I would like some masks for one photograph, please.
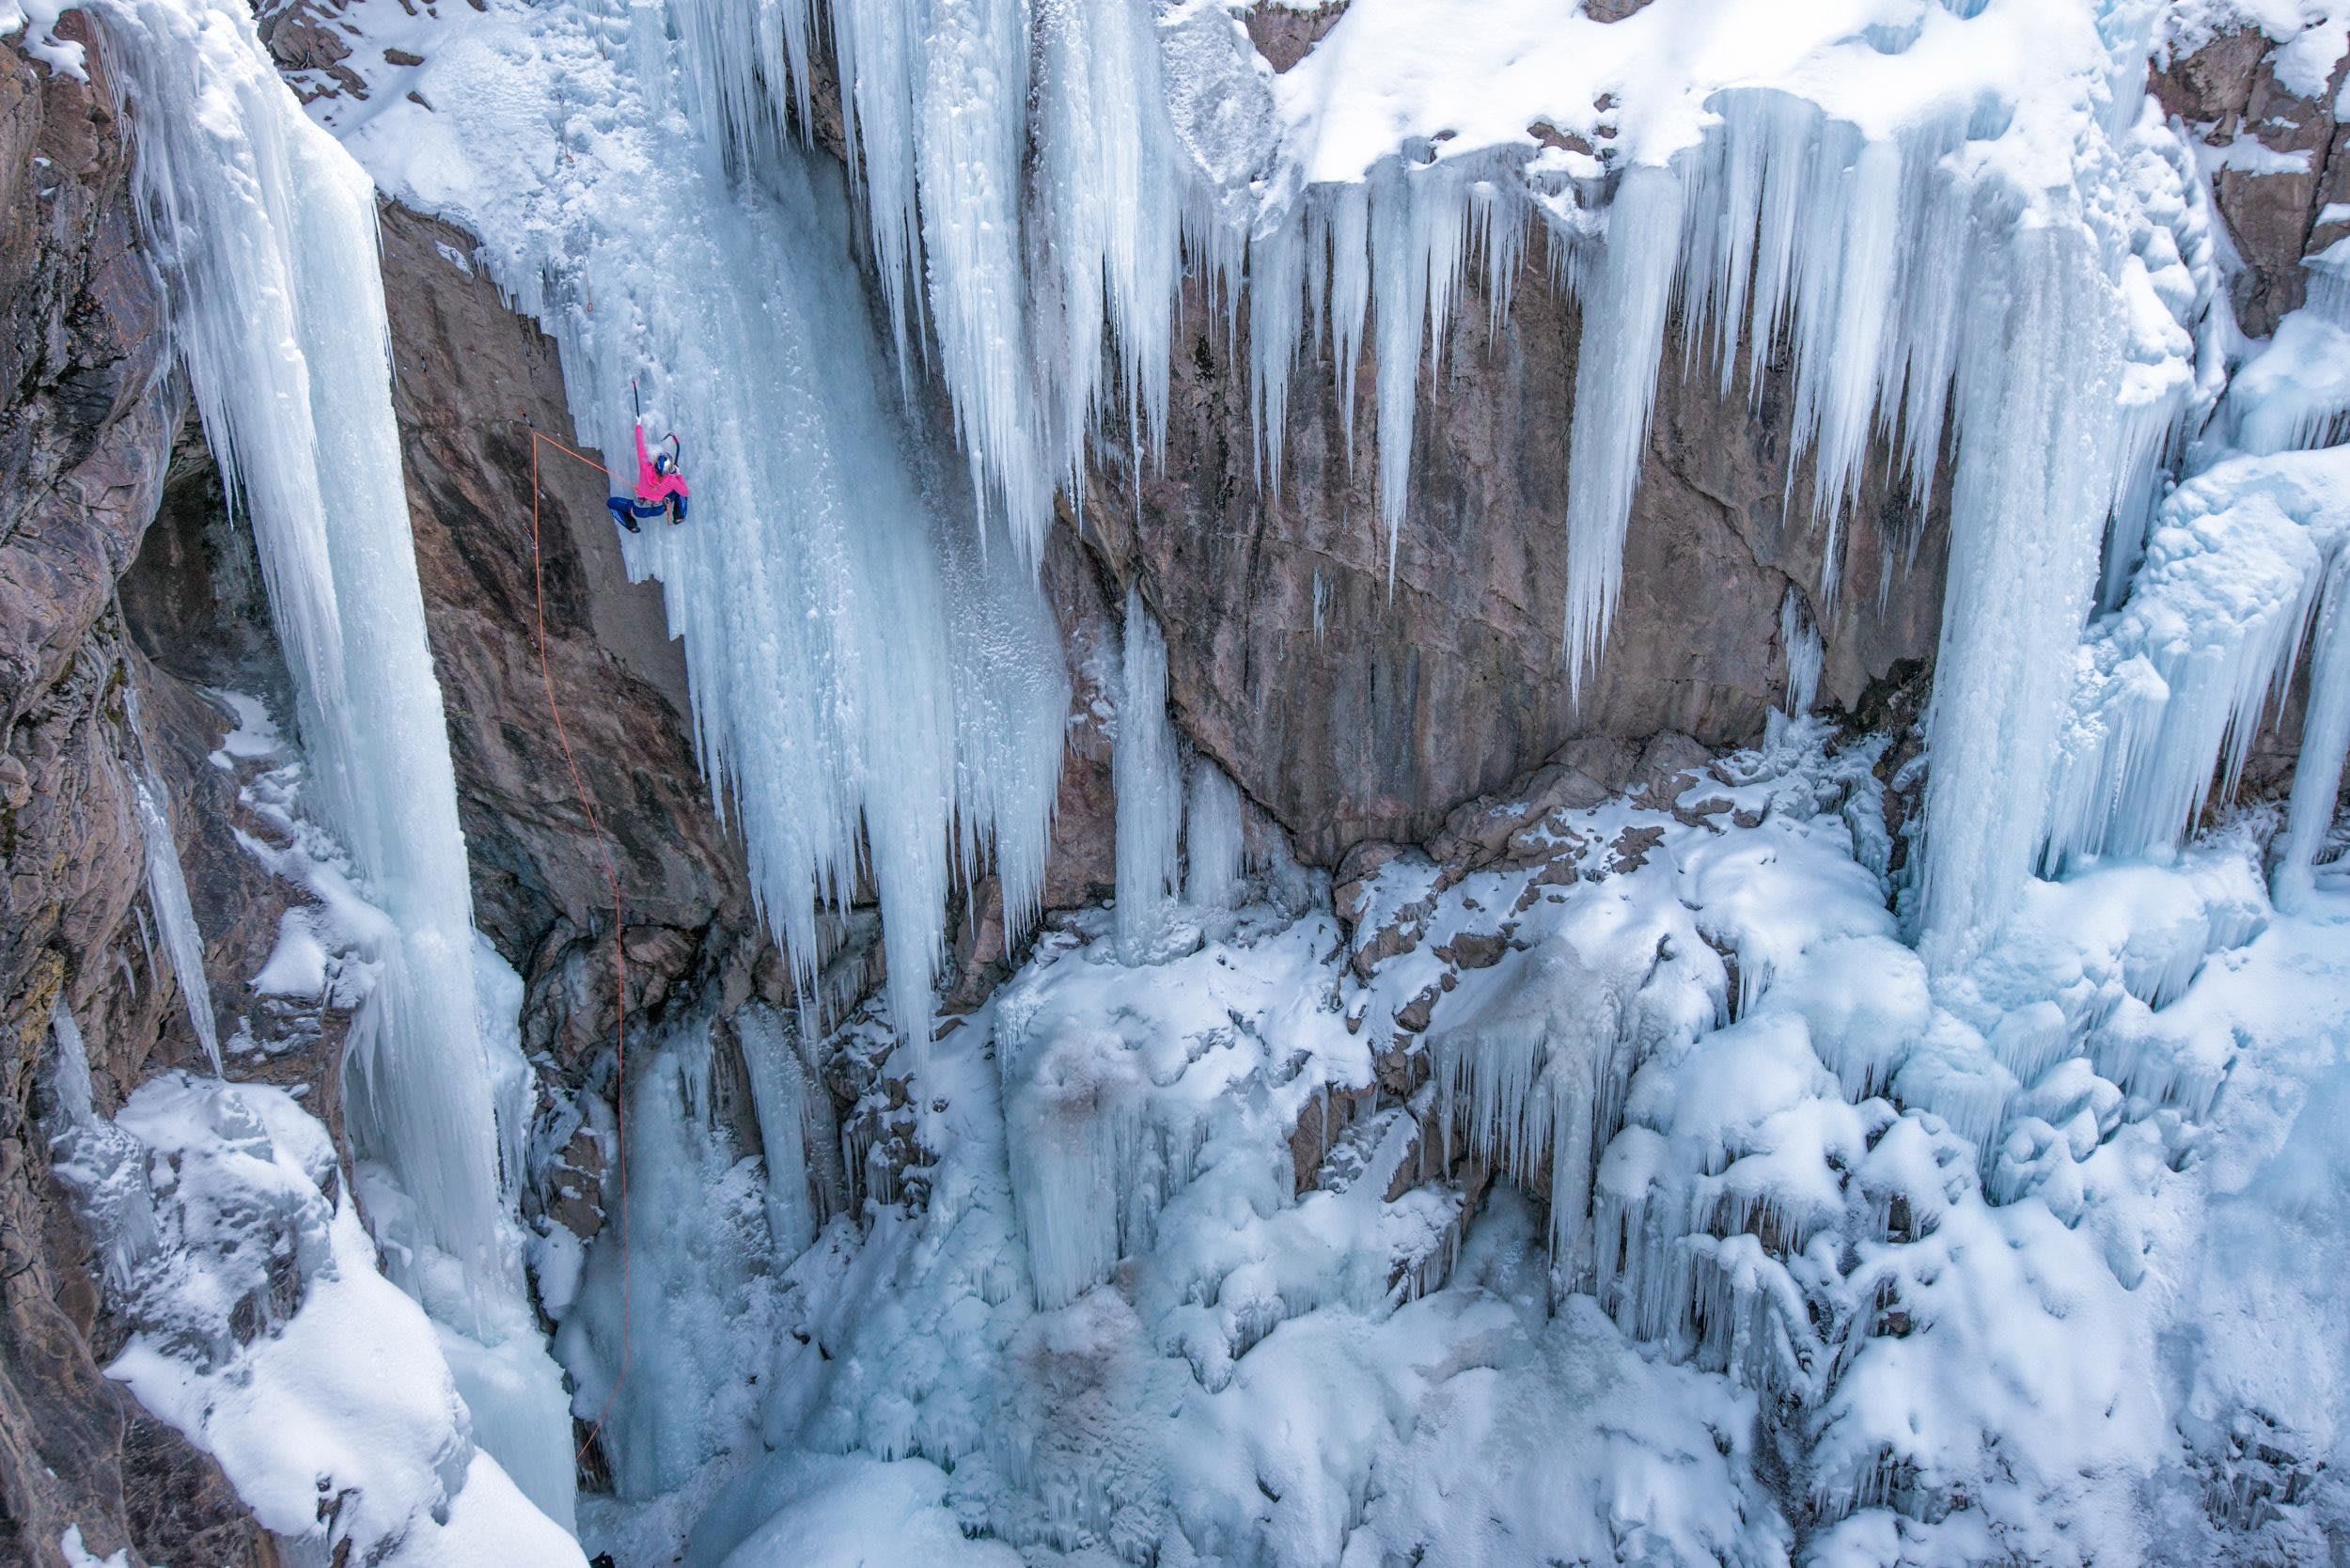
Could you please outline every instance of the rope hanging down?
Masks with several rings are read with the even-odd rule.
[[[628,1180],[625,1131],[625,963],[622,943],[622,892],[611,848],[577,764],[552,677],[548,655],[543,566],[540,541],[540,444],[553,447],[611,478],[610,472],[591,458],[533,429],[531,432],[531,528],[538,655],[548,703],[572,782],[594,835],[613,902],[613,949],[616,987],[615,1154],[618,1171],[619,1236],[621,1250],[621,1355],[619,1367],[603,1404],[575,1454],[575,1464],[582,1462],[598,1438],[628,1374],[632,1354]]]

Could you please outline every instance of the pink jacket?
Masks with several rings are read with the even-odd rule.
[[[642,425],[638,423],[635,428],[635,441],[638,464],[636,494],[639,500],[648,503],[666,503],[671,496],[690,497],[689,486],[681,474],[674,472],[665,476],[657,473],[647,446]]]

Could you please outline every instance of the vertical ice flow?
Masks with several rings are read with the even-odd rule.
[[[165,802],[167,795],[148,757],[146,729],[136,683],[126,683],[126,713],[135,754],[126,758],[143,843],[149,901],[162,942],[180,986],[191,1026],[216,1077],[223,1072],[216,1019],[210,989],[201,934],[187,890],[183,870]]]
[[[1179,840],[1183,806],[1183,778],[1167,709],[1167,649],[1157,622],[1136,589],[1129,589],[1125,609],[1121,691],[1113,757],[1113,781],[1117,798],[1115,835],[1117,931],[1130,962],[1139,962],[1163,925],[1171,895],[1180,883]]]
[[[1679,247],[1684,192],[1673,170],[1651,165],[1626,173],[1611,212],[1606,257],[1585,306],[1585,330],[1577,363],[1574,420],[1570,444],[1566,527],[1569,535],[1565,649],[1572,692],[1577,693],[1604,646],[1618,601],[1626,527],[1649,430]]]
[[[315,812],[342,842],[389,921],[370,959],[378,971],[346,1061],[350,1131],[361,1155],[386,1168],[413,1208],[417,1235],[404,1286],[422,1292],[421,1260],[441,1253],[458,1261],[463,1284],[434,1310],[501,1346],[496,1355],[554,1375],[529,1321],[510,1212],[516,1170],[501,1158],[497,1074],[478,1028],[468,873],[442,702],[427,640],[392,404],[371,182],[345,150],[306,117],[258,39],[249,10],[223,0],[108,0],[98,12],[115,44],[118,87],[137,134],[140,215],[171,286],[173,336],[233,505],[250,518],[290,675]],[[572,1477],[567,1466],[540,1481],[534,1500],[568,1524]],[[517,1453],[517,1476],[531,1482],[533,1456]],[[500,1413],[481,1412],[485,1436]]]
[[[1244,848],[1240,796],[1232,780],[1213,761],[1201,756],[1192,763],[1185,819],[1185,902],[1208,909],[1231,908],[1239,893],[1243,872]]]
[[[2307,714],[2274,887],[2277,905],[2290,913],[2305,906],[2313,886],[2313,865],[2332,826],[2350,738],[2350,550],[2338,549],[2327,571],[2317,623]]]
[[[320,814],[346,845],[399,933],[377,954],[376,1027],[361,1031],[351,1073],[354,1130],[367,1152],[393,1168],[423,1214],[431,1238],[465,1262],[485,1290],[515,1289],[520,1278],[499,1233],[505,1196],[486,1057],[475,1029],[469,884],[440,694],[427,644],[390,393],[370,182],[346,152],[304,116],[237,7],[124,0],[101,13],[123,39],[121,85],[139,135],[141,210],[174,285],[174,337],[233,500],[251,520],[291,675]]]
[[[450,210],[484,236],[483,259],[557,341],[576,427],[607,454],[631,452],[629,382],[641,380],[650,430],[685,431],[696,495],[691,524],[622,541],[631,576],[661,580],[668,625],[686,653],[697,750],[718,808],[742,827],[758,902],[811,996],[821,954],[820,918],[871,887],[881,902],[892,1021],[908,1038],[926,1038],[949,886],[992,854],[1014,926],[1037,911],[1068,697],[1048,611],[1000,516],[976,529],[970,481],[919,435],[930,412],[905,412],[922,383],[891,368],[867,310],[838,168],[797,146],[758,65],[762,46],[806,35],[748,7],[681,0],[669,8],[586,7],[535,14],[565,93],[619,106],[608,133],[572,122],[559,133],[592,138],[547,168],[523,155],[477,208]],[[869,223],[892,234],[891,97],[869,85],[856,108],[873,155],[863,164]],[[895,6],[859,8],[836,42],[873,71],[912,47]],[[961,320],[978,337],[995,306],[982,289]],[[991,358],[1026,367],[1016,336]],[[907,334],[918,337],[920,298],[906,295]],[[966,213],[974,244],[992,218]]]

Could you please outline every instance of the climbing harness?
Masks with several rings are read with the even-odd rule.
[[[576,1451],[573,1463],[580,1464],[593,1447],[628,1375],[632,1355],[630,1267],[631,1252],[625,1127],[626,1108],[625,1048],[626,975],[622,940],[622,889],[610,844],[576,761],[553,681],[548,654],[540,530],[540,444],[551,447],[613,478],[608,470],[589,457],[532,428],[531,474],[531,529],[538,653],[544,687],[572,783],[595,837],[614,906],[613,947],[616,986],[615,1154],[618,1175],[620,1253],[621,1355],[619,1367],[603,1404]]]

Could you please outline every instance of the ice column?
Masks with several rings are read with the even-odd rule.
[[[1116,927],[1129,962],[1140,962],[1163,925],[1170,895],[1180,883],[1179,840],[1183,804],[1183,783],[1174,733],[1167,713],[1167,649],[1157,622],[1136,590],[1130,588],[1125,607],[1122,685],[1113,761],[1113,781],[1117,795],[1116,839]]]
[[[2317,623],[2308,708],[2283,843],[2274,880],[2275,902],[2289,913],[2304,908],[2313,886],[2313,863],[2332,826],[2350,735],[2350,550],[2338,549],[2327,572]]]
[[[1812,620],[1799,591],[1791,585],[1783,599],[1780,616],[1781,642],[1786,669],[1784,710],[1789,717],[1802,717],[1814,706],[1824,664],[1824,649],[1820,632]]]
[[[756,1110],[766,1173],[766,1209],[770,1237],[779,1262],[794,1257],[814,1240],[817,1219],[810,1191],[807,1154],[812,1134],[806,1109],[812,1085],[785,1022],[756,1007],[747,1007],[737,1014],[736,1027]]]
[[[1683,199],[1679,177],[1666,166],[1642,165],[1626,172],[1610,213],[1605,260],[1583,302],[1584,334],[1577,365],[1574,422],[1570,443],[1567,516],[1570,570],[1565,635],[1571,689],[1576,693],[1604,645],[1619,596],[1625,532],[1653,405],[1668,306],[1680,249]]]
[[[139,756],[128,763],[144,844],[149,899],[164,948],[180,985],[192,1027],[216,1077],[223,1072],[216,1020],[205,968],[203,944],[187,889],[171,822],[163,803],[166,797],[145,756],[146,740],[135,685],[127,686],[129,721]]]
[[[366,1151],[395,1169],[436,1243],[464,1261],[485,1288],[515,1289],[520,1277],[498,1234],[504,1199],[488,1063],[475,1027],[469,886],[441,697],[428,647],[390,394],[370,180],[329,135],[312,124],[277,76],[242,7],[111,0],[102,14],[123,38],[121,86],[139,131],[142,212],[173,280],[175,338],[233,502],[250,516],[290,671],[320,814],[346,845],[398,933],[377,954],[376,1027],[362,1030],[351,1067],[355,1129]]]
[[[1185,825],[1185,902],[1203,908],[1230,908],[1239,894],[1243,872],[1244,846],[1240,796],[1235,785],[1217,764],[1201,756],[1192,765]]]
[[[402,1285],[420,1292],[423,1259],[443,1252],[461,1265],[463,1285],[435,1311],[498,1338],[498,1325],[527,1314],[501,1144],[495,1105],[497,1074],[478,1029],[468,870],[440,692],[428,646],[390,390],[371,182],[341,147],[307,118],[256,36],[250,11],[230,0],[106,0],[98,12],[115,39],[118,86],[138,133],[141,217],[173,289],[173,334],[233,506],[250,517],[292,684],[315,812],[347,848],[388,925],[368,957],[378,972],[347,1060],[351,1133],[362,1155],[387,1168],[413,1208],[417,1238]],[[572,1475],[564,1466],[533,1498],[568,1522]],[[545,1366],[532,1328],[500,1354]]]
[[[2083,233],[2061,226],[2031,227],[1978,248],[1954,398],[1961,440],[1953,486],[1950,557],[1929,728],[1931,759],[1919,885],[1920,950],[1935,964],[1963,960],[2010,909],[2040,847],[2077,640],[2094,588],[2098,546],[2114,497],[2126,433],[2119,406],[2117,307]]]

